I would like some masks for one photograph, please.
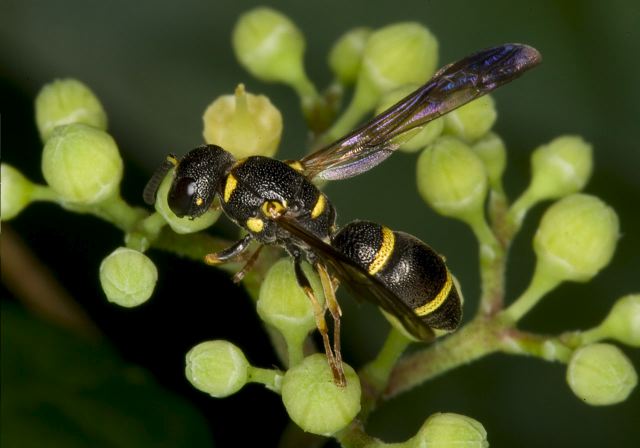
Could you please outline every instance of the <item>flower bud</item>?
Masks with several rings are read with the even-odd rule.
[[[423,199],[435,210],[442,215],[463,219],[472,214],[482,209],[487,191],[487,175],[481,159],[463,142],[453,137],[441,137],[421,153],[417,163],[417,180],[418,190]]]
[[[0,220],[5,221],[11,219],[17,215],[31,202],[34,184],[24,177],[21,172],[8,164],[2,163],[0,167],[0,179],[1,185],[0,192],[1,196],[0,201]]]
[[[179,234],[185,234],[198,232],[213,225],[218,219],[223,211],[210,209],[201,215],[193,219],[186,216],[181,218],[175,215],[169,206],[167,201],[169,192],[174,176],[174,171],[170,170],[161,183],[156,194],[155,210],[161,215],[169,225],[173,231]]]
[[[592,147],[579,136],[563,136],[555,139],[549,143],[541,146],[534,151],[531,158],[532,172],[532,178],[528,190],[538,200],[559,198],[582,190],[591,175],[592,169]]]
[[[316,328],[315,319],[312,305],[309,299],[297,283],[293,265],[289,258],[283,258],[274,264],[269,270],[261,286],[257,306],[257,312],[261,318],[285,335],[292,332],[306,336],[308,332]],[[305,263],[303,269],[312,286],[320,305],[324,305],[324,295],[320,279],[311,266]]]
[[[640,294],[629,294],[619,299],[614,305],[608,315],[600,326],[603,332],[610,337],[630,346],[636,347],[640,347]]]
[[[202,342],[187,352],[185,372],[187,378],[194,387],[217,398],[225,397],[234,394],[246,384],[249,378],[250,366],[241,349],[228,341],[220,340]]]
[[[329,436],[346,427],[356,416],[360,410],[361,389],[359,379],[354,370],[348,364],[343,364],[346,378],[346,386],[340,387],[335,384],[325,354],[315,354],[306,358],[299,364],[287,371],[283,379],[281,392],[284,405],[291,419],[301,428],[305,431],[320,435]]]
[[[473,418],[453,413],[437,413],[430,416],[423,425],[417,434],[405,445],[415,447],[462,448],[485,448],[489,446],[487,438],[487,433],[482,424]]]
[[[123,173],[123,163],[116,144],[112,137],[102,130],[86,125],[78,123],[57,127],[45,145],[42,156],[42,170],[45,179],[50,186],[62,199],[71,203],[82,204],[95,204],[113,196],[118,193],[119,186]]]
[[[290,84],[297,84],[302,79],[306,79],[303,64],[303,56],[305,48],[305,42],[304,37],[296,25],[280,12],[266,7],[259,7],[249,11],[241,16],[235,26],[232,38],[234,51],[241,64],[255,77],[264,81],[275,81]]]
[[[207,143],[218,145],[239,159],[254,155],[272,157],[277,151],[283,128],[282,117],[279,111],[269,100],[266,96],[249,94],[245,92],[244,85],[240,84],[235,91],[235,95],[225,95],[219,97],[209,105],[203,116],[204,128],[203,136]]]
[[[371,30],[365,27],[359,27],[351,30],[341,36],[334,44],[328,56],[328,63],[331,70],[342,85],[349,85],[354,84],[359,74],[363,52],[368,39],[371,34]]]
[[[384,27],[376,31],[369,36],[363,54],[359,73],[353,97],[348,107],[325,135],[327,140],[339,138],[355,126],[362,118],[366,114],[375,108],[382,95],[406,84],[423,84],[434,72],[437,62],[438,42],[426,27],[417,23],[407,22]]]
[[[397,88],[405,84],[422,84],[434,73],[438,59],[438,43],[435,37],[427,28],[420,24],[411,22],[407,22],[387,26],[380,29],[371,34],[367,42],[363,55],[361,69],[359,73],[353,102],[359,104],[361,110],[365,113],[373,108],[378,101],[381,95]]]
[[[58,79],[44,86],[40,91],[35,101],[36,122],[42,140],[46,142],[51,135],[55,127],[73,123],[82,123],[90,125],[103,131],[107,129],[107,117],[100,101],[86,85],[75,79]]]
[[[567,372],[567,381],[574,394],[586,403],[594,406],[615,404],[625,400],[637,384],[637,374],[631,362],[619,348],[610,344],[598,343],[584,346],[574,352],[569,362]]]
[[[484,95],[458,108],[444,116],[444,133],[456,136],[465,141],[470,142],[474,142],[486,134],[491,128],[495,122],[497,117],[495,102],[492,97],[488,95]]]
[[[483,137],[475,142],[471,148],[481,159],[485,167],[490,185],[495,187],[499,185],[506,166],[506,158],[507,158],[505,145],[501,138],[493,132],[489,132]]]
[[[619,235],[619,223],[615,211],[593,195],[575,194],[566,197],[552,205],[544,214],[539,227],[535,235],[533,245],[540,264],[544,264],[546,272],[552,273],[558,279],[584,282],[589,280],[608,264],[614,253]]]
[[[124,307],[135,307],[147,301],[152,295],[158,276],[157,269],[152,261],[143,253],[124,247],[119,247],[102,261],[99,270],[99,275],[102,288],[109,301]]]
[[[425,125],[410,131],[404,134],[399,137],[402,142],[398,150],[410,153],[423,149],[434,141],[441,135],[444,127],[444,119],[441,117],[429,122]],[[410,84],[393,90],[383,95],[375,112],[378,115],[414,91],[419,86],[415,84]]]

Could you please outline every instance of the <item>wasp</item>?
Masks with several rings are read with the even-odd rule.
[[[416,237],[373,222],[355,221],[338,228],[336,221],[336,211],[326,195],[313,183],[314,179],[333,180],[346,179],[370,170],[392,154],[409,132],[515,79],[541,61],[540,53],[529,45],[505,44],[480,51],[442,68],[426,83],[391,107],[346,136],[298,160],[281,161],[259,155],[237,160],[228,152],[216,145],[204,145],[191,150],[180,160],[170,155],[149,181],[144,192],[145,202],[153,204],[160,183],[170,169],[174,168],[174,176],[167,198],[171,210],[179,217],[198,217],[217,203],[232,222],[246,230],[246,235],[226,249],[206,256],[207,264],[225,263],[243,257],[254,239],[260,244],[236,278],[240,278],[251,266],[263,245],[275,245],[284,249],[292,258],[297,282],[312,303],[317,327],[322,337],[325,352],[336,384],[345,385],[340,346],[340,324],[341,310],[335,295],[337,286],[341,283],[357,297],[371,301],[396,318],[411,335],[420,340],[431,340],[435,329],[455,330],[461,321],[460,297],[442,256]],[[321,306],[301,265],[307,261],[319,275],[326,300]],[[330,340],[325,315],[328,308],[333,320],[333,346]]]

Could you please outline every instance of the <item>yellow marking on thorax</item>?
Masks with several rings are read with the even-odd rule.
[[[286,211],[287,205],[286,201],[282,202],[275,200],[270,201],[266,201],[262,204],[261,208],[264,215],[270,218],[275,218],[281,215]]]
[[[202,197],[198,197],[195,202],[197,206],[201,206],[202,205],[204,201]]]
[[[322,213],[325,209],[326,205],[326,201],[325,197],[321,192],[312,210],[311,215],[311,219],[315,219],[322,214]]]
[[[376,254],[374,260],[370,264],[368,268],[369,275],[374,275],[382,269],[387,261],[391,255],[393,251],[395,243],[395,237],[392,230],[386,227],[382,227],[382,242],[380,248]]]
[[[255,233],[259,233],[263,230],[264,226],[264,222],[262,219],[253,217],[248,219],[247,218],[246,224],[247,228],[251,231]]]
[[[445,283],[440,291],[436,296],[436,297],[424,305],[413,309],[415,314],[419,316],[424,316],[429,314],[435,311],[441,306],[448,296],[451,290],[452,286],[452,278],[450,273],[447,269],[447,274]]]
[[[288,161],[287,164],[289,166],[295,170],[295,171],[302,172],[304,168],[303,167],[302,163],[299,161]]]
[[[223,198],[224,202],[228,203],[233,192],[236,189],[237,185],[237,179],[232,175],[234,174],[229,174],[227,177],[224,190],[224,194]]]

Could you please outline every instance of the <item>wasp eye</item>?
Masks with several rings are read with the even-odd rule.
[[[179,218],[193,213],[192,207],[193,197],[196,191],[196,183],[194,179],[190,177],[184,177],[175,180],[168,194],[168,204],[171,209]]]

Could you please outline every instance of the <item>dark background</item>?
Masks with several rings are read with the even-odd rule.
[[[92,424],[75,425],[72,412],[64,415],[50,391],[59,384],[37,375],[29,360],[48,352],[55,372],[65,372],[61,360],[70,351],[87,354],[76,339],[32,320],[22,312],[14,293],[3,286],[2,439],[4,446],[24,446],[40,432],[52,446],[143,446],[150,439],[102,438],[87,429],[103,423],[112,431],[159,435],[152,446],[208,446],[213,439],[220,446],[260,442],[264,446],[274,446],[288,420],[277,395],[252,385],[232,397],[219,401],[192,389],[183,376],[184,353],[192,346],[206,339],[225,338],[242,347],[252,363],[265,367],[277,362],[249,300],[221,272],[156,251],[149,252],[161,274],[153,300],[138,309],[124,310],[108,304],[100,290],[97,275],[100,260],[123,242],[119,231],[93,218],[69,214],[56,206],[39,204],[29,208],[9,224],[82,306],[109,340],[108,356],[125,371],[135,365],[151,391],[149,396],[115,385],[108,394],[79,395],[92,404],[78,413]],[[640,7],[636,1],[430,1],[376,1],[270,2],[299,25],[307,38],[306,66],[311,78],[321,87],[331,81],[325,57],[334,39],[359,24],[376,28],[396,21],[417,20],[428,26],[440,40],[440,66],[480,48],[511,41],[531,44],[543,52],[544,65],[495,94],[499,115],[495,129],[507,142],[509,162],[505,183],[513,199],[528,183],[530,150],[562,133],[579,134],[594,145],[595,171],[586,191],[599,196],[618,211],[623,235],[612,263],[592,283],[562,285],[522,321],[523,328],[550,333],[594,326],[620,295],[638,291],[640,158],[638,131],[640,115]],[[285,128],[279,158],[297,158],[305,151],[306,133],[295,95],[285,86],[264,84],[250,77],[236,62],[230,47],[230,33],[239,14],[258,4],[251,1],[66,1],[4,0],[0,6],[0,78],[2,117],[2,160],[17,167],[31,179],[42,182],[39,161],[41,147],[34,124],[32,103],[41,85],[57,77],[77,77],[92,88],[107,109],[110,130],[125,157],[124,195],[129,202],[141,205],[141,191],[148,176],[167,151],[182,153],[201,142],[201,114],[208,103],[220,94],[230,93],[239,81],[251,92],[267,94],[283,113]],[[384,405],[370,420],[369,431],[387,441],[403,441],[414,433],[428,415],[438,411],[459,412],[483,422],[493,446],[636,446],[639,441],[640,395],[637,390],[622,404],[605,408],[585,406],[567,389],[564,366],[539,360],[498,355],[454,371]],[[478,288],[476,241],[462,224],[437,216],[421,202],[414,185],[415,155],[398,154],[377,169],[351,180],[330,184],[327,189],[344,222],[355,218],[370,219],[417,235],[446,255],[449,265],[463,283],[467,316],[474,312]],[[388,328],[373,306],[358,306],[344,300],[344,355],[352,366],[360,366],[375,354]],[[508,295],[511,300],[526,287],[534,262],[529,243],[545,206],[537,206],[516,240],[508,270]],[[24,371],[12,374],[17,347],[34,355],[23,355]],[[21,416],[16,417],[7,396],[23,405]],[[16,376],[23,379],[24,395],[9,382]],[[638,351],[622,347],[639,369]],[[118,396],[124,413],[103,411],[118,408]]]

